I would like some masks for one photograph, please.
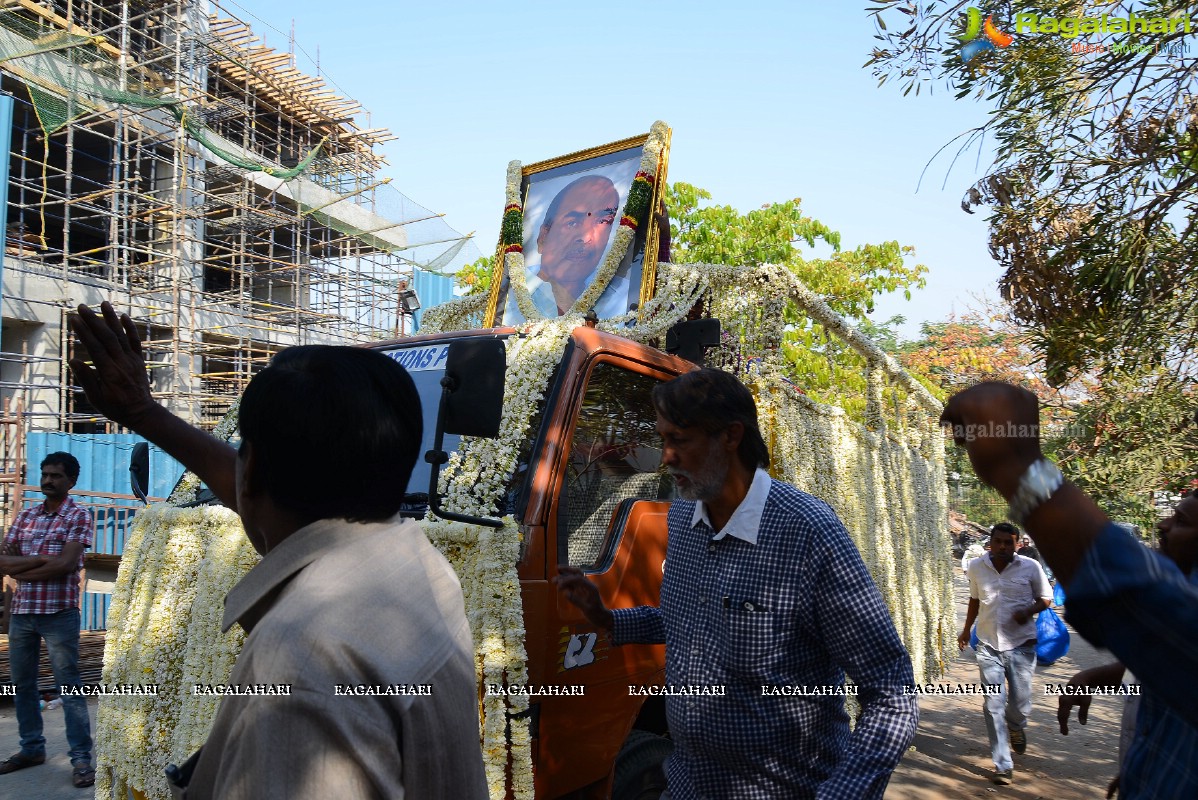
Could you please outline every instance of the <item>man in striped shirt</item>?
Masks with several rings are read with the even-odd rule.
[[[9,574],[20,583],[14,598],[9,631],[9,654],[16,693],[16,709],[20,739],[20,751],[0,763],[0,775],[44,763],[46,756],[38,689],[38,665],[41,640],[45,640],[55,680],[59,686],[79,686],[78,656],[80,627],[79,588],[84,552],[91,544],[94,530],[91,513],[68,495],[79,477],[79,462],[67,452],[50,453],[41,463],[41,488],[46,501],[20,512],[0,547],[0,572]],[[92,744],[86,698],[80,695],[62,697],[74,786],[85,787],[94,783],[91,755]]]

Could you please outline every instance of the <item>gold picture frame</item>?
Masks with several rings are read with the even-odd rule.
[[[667,168],[670,129],[659,121],[650,132],[527,165],[510,164],[507,202],[484,324],[490,326],[518,324],[528,320],[584,314],[593,307],[602,320],[629,314],[653,296],[660,235],[658,216],[650,211],[659,207]],[[509,279],[522,274],[522,287]]]

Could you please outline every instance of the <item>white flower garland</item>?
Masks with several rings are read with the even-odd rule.
[[[771,473],[828,502],[844,523],[886,601],[896,627],[909,652],[917,681],[927,681],[943,673],[956,647],[951,638],[954,611],[951,588],[951,563],[945,548],[946,493],[932,489],[944,483],[943,450],[926,459],[918,446],[926,431],[914,428],[906,439],[882,435],[853,422],[841,409],[817,404],[767,367],[762,373],[743,376],[758,399],[760,423],[771,454]]]
[[[526,320],[533,321],[545,319],[534,303],[527,285],[524,256],[521,249],[505,249],[503,256],[503,274],[509,275],[509,290],[512,291],[518,307]],[[520,160],[513,160],[508,164],[505,188],[505,209],[519,208],[522,214],[523,204],[521,195],[522,179],[522,169]]]
[[[500,529],[427,518],[422,524],[430,540],[445,555],[459,576],[476,649],[476,669],[480,685],[524,685],[527,681],[522,602],[516,566],[520,553],[520,531],[514,520],[508,516]],[[481,720],[483,757],[491,800],[504,800],[510,787],[514,800],[530,800],[533,796],[533,775],[529,719],[517,715],[528,710],[528,696],[488,695],[484,693]],[[505,732],[510,724],[510,748]]]
[[[187,627],[186,646],[182,654],[181,703],[179,722],[172,735],[170,752],[172,763],[180,764],[206,741],[219,706],[219,698],[211,695],[198,695],[185,690],[197,684],[216,685],[227,683],[244,642],[245,634],[240,625],[235,625],[226,633],[221,632],[225,596],[261,559],[251,545],[236,514],[223,507],[211,507],[205,519],[219,521],[207,541],[197,579],[196,595]]]
[[[464,437],[458,451],[452,454],[440,477],[439,490],[445,494],[446,506],[460,512],[481,516],[493,515],[497,502],[512,473],[531,418],[546,388],[550,376],[560,360],[570,333],[582,320],[565,317],[523,325],[520,334],[507,340],[507,374],[499,437],[495,439]]]
[[[180,763],[204,740],[215,709],[197,708],[188,688],[188,664],[205,664],[212,683],[226,683],[241,642],[218,634],[224,587],[236,583],[255,561],[236,514],[227,509],[212,507],[184,509],[155,504],[138,512],[131,527],[109,611],[102,680],[105,685],[158,685],[158,695],[104,697],[100,701],[96,719],[97,798],[124,800],[131,788],[152,799],[171,797],[163,769],[169,763]],[[215,622],[206,622],[206,616],[215,614]]]
[[[485,292],[455,299],[429,309],[422,314],[420,334],[427,334],[470,329],[481,327],[489,300],[489,294]]]

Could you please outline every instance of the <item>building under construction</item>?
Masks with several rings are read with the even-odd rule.
[[[12,123],[0,122],[11,134],[3,272],[2,387],[6,403],[20,402],[30,428],[95,434],[111,430],[73,385],[65,362],[76,354],[65,316],[78,303],[98,304],[104,298],[129,311],[147,343],[154,392],[178,415],[212,426],[274,352],[292,344],[365,341],[396,336],[411,327],[409,281],[414,266],[436,270],[463,259],[468,241],[377,176],[384,163],[378,145],[392,137],[385,129],[371,128],[365,111],[317,77],[296,70],[293,52],[276,52],[218,4],[186,0],[10,0],[0,10],[0,89],[12,98]]]

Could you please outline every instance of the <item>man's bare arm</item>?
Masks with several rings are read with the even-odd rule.
[[[0,555],[0,574],[6,574],[15,578],[23,578],[23,573],[47,563],[47,558],[40,556]]]
[[[1036,598],[1030,607],[1018,610],[1013,615],[1013,620],[1019,624],[1023,624],[1027,622],[1035,615],[1051,607],[1051,599],[1047,598]]]
[[[40,559],[43,563],[29,567],[18,573],[12,574],[15,579],[22,581],[36,581],[54,579],[74,572],[78,567],[79,562],[84,550],[84,545],[80,542],[73,541],[64,543],[62,551],[59,555],[50,557],[26,557]]]
[[[1039,439],[1039,412],[1037,399],[1031,392],[1005,383],[982,383],[955,395],[949,400],[941,419],[942,424],[951,428],[957,444],[966,448],[979,479],[998,490],[1008,501],[1012,498],[1024,473],[1031,464],[1043,457]],[[1031,533],[1041,554],[1067,589],[1085,552],[1109,520],[1096,504],[1072,484],[1066,483],[1024,520],[1024,527]]]
[[[1121,662],[1117,661],[1077,672],[1067,681],[1070,687],[1104,688],[1110,690],[1118,688],[1125,669]],[[1090,695],[1079,693],[1059,695],[1057,716],[1061,735],[1068,735],[1068,724],[1072,707],[1078,707],[1078,724],[1086,725],[1091,699]]]
[[[70,367],[90,402],[108,418],[129,428],[160,447],[198,475],[225,505],[236,511],[235,476],[236,452],[232,447],[170,413],[152,398],[140,339],[128,314],[117,315],[109,302],[103,302],[100,316],[83,304],[70,319],[71,326],[91,357],[92,365],[79,358],[70,359]]]

